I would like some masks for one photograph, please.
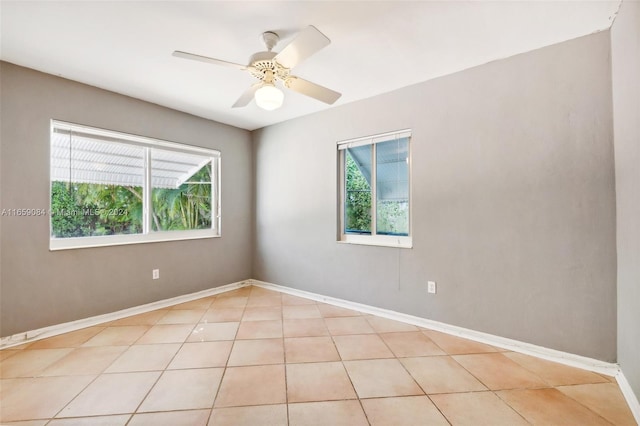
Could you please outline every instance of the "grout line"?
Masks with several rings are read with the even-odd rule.
[[[189,337],[198,326],[206,313],[213,306],[213,300],[198,321],[194,324],[173,324],[188,326],[193,325],[189,334],[182,342],[174,342],[148,343],[151,344],[161,344],[165,345],[170,344],[180,344],[177,350],[174,354],[163,370],[118,372],[106,373],[106,371],[132,347],[146,345],[137,343],[150,329],[157,325],[162,318],[158,318],[152,325],[144,324],[147,329],[144,333],[128,345],[104,345],[104,347],[126,346],[127,348],[121,353],[107,366],[103,369],[65,405],[52,417],[48,419],[44,419],[48,424],[56,419],[55,415],[58,415],[94,383],[99,377],[112,374],[146,373],[155,372],[160,372],[157,378],[146,393],[137,406],[133,413],[127,413],[117,414],[129,416],[129,418],[126,423],[129,424],[141,406],[166,372],[171,371],[195,370],[203,368],[214,368],[212,367],[193,367],[174,370],[168,370],[169,365],[174,361],[177,355],[188,342]],[[529,389],[533,390],[550,389],[554,389],[586,408],[592,413],[600,418],[608,421],[605,417],[594,411],[584,404],[568,395],[561,392],[558,388],[564,385],[552,385],[533,371],[514,360],[508,359],[513,363],[540,378],[546,387],[523,388],[503,389],[491,389],[463,365],[457,362],[454,357],[442,348],[433,340],[421,330],[419,332],[444,352],[446,356],[450,358],[481,383],[488,388],[487,390],[462,392],[447,392],[442,394],[453,394],[483,392],[491,392],[512,410],[529,423],[519,411],[514,408],[497,393],[501,391],[518,390],[525,390]],[[321,311],[321,319],[337,353],[338,353],[343,370],[345,371],[367,421],[371,424],[363,405],[362,400],[374,398],[396,398],[407,397],[407,395],[397,396],[362,398],[358,395],[352,380],[345,366],[345,361],[339,351],[335,340],[335,336],[331,334],[326,323],[327,316],[325,318]],[[228,365],[233,349],[237,340],[237,336],[245,314],[247,310],[251,292],[249,295],[247,301],[242,309],[242,314],[231,345],[223,370],[216,393],[214,397],[208,420],[211,421],[215,404],[220,392],[226,371],[229,367]],[[408,357],[397,357],[387,342],[380,336],[385,333],[377,332],[374,328],[374,333],[358,333],[349,335],[376,335],[383,343],[392,354],[392,358],[374,358],[377,359],[394,359],[401,364],[403,368],[441,414],[447,422],[451,423],[449,420],[431,398],[431,397],[421,386],[399,359]],[[281,312],[281,329],[282,335],[281,339],[283,352],[283,363],[285,386],[285,402],[287,413],[287,423],[289,423],[289,405],[288,394],[287,363],[284,330],[284,306],[282,303],[282,298],[283,292],[276,289],[275,291],[279,292],[281,297],[281,302],[280,306]],[[38,374],[41,374],[45,370],[70,355],[74,350],[85,347],[81,345],[72,347],[70,352],[50,365],[41,370]],[[587,384],[607,384],[612,383],[622,390],[619,380],[618,383],[610,381],[603,383],[584,383]],[[320,302],[316,301],[312,304],[299,306],[315,306],[318,311]],[[112,416],[116,414],[103,414],[103,415],[82,416],[85,417]],[[192,409],[176,409],[172,410],[166,410],[171,412],[180,411],[189,411]],[[373,328],[367,316],[364,315],[365,322]],[[254,406],[275,405],[279,405],[279,403],[274,404],[259,404]],[[619,374],[617,379],[624,378],[623,374]],[[308,318],[293,318],[296,320],[305,320]],[[351,401],[354,399],[343,399],[339,401]],[[330,361],[308,361],[322,363]],[[83,344],[92,339],[94,337],[89,337]],[[504,356],[503,352],[492,352],[491,354],[499,353]],[[316,336],[297,336],[307,338]],[[275,364],[259,364],[264,365],[272,366]],[[364,317],[363,316],[347,317],[348,318]],[[311,401],[314,402],[329,402],[327,401]],[[470,355],[468,354],[453,354],[456,355]],[[108,326],[112,328],[118,326]],[[247,340],[257,340],[255,338]],[[359,360],[349,360],[353,362]],[[441,355],[431,355],[434,356],[443,356]],[[574,385],[565,385],[569,387]],[[595,372],[599,375],[603,374]]]
[[[620,373],[619,365],[590,358],[583,356],[560,351],[528,343],[473,330],[398,312],[337,298],[321,295],[306,291],[257,280],[249,280],[252,285],[316,301],[389,319],[462,338],[508,350],[525,354],[562,364],[604,374]]]

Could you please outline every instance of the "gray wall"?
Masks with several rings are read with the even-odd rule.
[[[609,32],[603,32],[499,61],[379,96],[255,131],[256,227],[254,278],[381,307],[607,361],[616,361],[616,308],[615,205]],[[337,186],[336,141],[405,128],[413,128],[413,250],[340,244],[336,242],[336,208]],[[437,280],[438,295],[427,295],[426,280]]]
[[[245,131],[74,82],[1,62],[0,83],[2,94],[1,117],[1,202],[3,208],[49,208],[49,127],[51,118],[221,150],[222,156],[222,238],[157,243],[49,252],[49,217],[2,217],[0,335],[5,336],[50,325],[92,316],[251,278],[252,175],[251,134]],[[152,268],[160,268],[161,280],[151,280]]]
[[[612,60],[613,108],[615,143],[617,220],[618,290],[618,362],[636,394],[640,399],[640,78],[640,3],[628,1],[624,1],[611,30]]]

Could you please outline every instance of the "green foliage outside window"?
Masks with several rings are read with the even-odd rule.
[[[371,188],[365,177],[361,173],[351,155],[347,150],[345,154],[346,170],[346,192],[345,215],[345,231],[350,232],[371,233]]]
[[[142,187],[81,183],[73,183],[54,181],[51,188],[51,217],[52,237],[59,238],[82,237],[142,233],[143,194]],[[209,163],[188,180],[197,184],[186,183],[175,189],[152,189],[152,226],[154,230],[176,230],[207,229],[211,227],[211,177],[211,166]]]

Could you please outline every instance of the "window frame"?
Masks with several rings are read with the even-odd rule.
[[[49,251],[96,247],[197,239],[221,237],[221,153],[217,150],[136,135],[52,119],[50,124],[49,159]],[[52,136],[55,128],[61,128],[82,133],[86,133],[106,138],[114,139],[113,142],[135,146],[144,148],[143,213],[143,233],[97,236],[58,238],[53,238],[52,219],[53,212],[51,204],[52,198]],[[153,231],[151,226],[151,179],[152,173],[151,164],[152,160],[150,152],[154,149],[168,150],[190,154],[201,155],[211,158],[211,228],[205,229]]]
[[[412,180],[412,161],[411,150],[412,132],[410,128],[401,130],[341,141],[337,141],[338,159],[338,218],[337,243],[404,248],[412,248],[413,221]],[[377,235],[377,167],[376,144],[404,137],[408,138],[408,182],[409,218],[408,222],[409,230],[407,236]],[[371,167],[371,234],[365,234],[349,233],[345,232],[346,174],[346,162],[347,148],[365,145],[372,145],[371,154],[372,158]]]

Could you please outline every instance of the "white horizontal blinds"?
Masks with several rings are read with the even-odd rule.
[[[338,149],[343,150],[360,146],[374,144],[387,141],[398,139],[409,138],[411,137],[411,130],[407,129],[397,131],[380,134],[364,137],[342,141],[338,141]]]
[[[56,249],[218,236],[214,231],[219,228],[219,151],[52,120],[51,124],[50,159],[51,204],[52,212],[50,249]],[[153,236],[153,231],[172,231],[172,237]],[[68,224],[61,219],[73,216],[74,220]]]
[[[111,142],[105,142],[70,132],[69,134],[53,133],[51,147],[51,181],[136,186],[142,186],[144,178],[144,148],[135,146]]]
[[[180,144],[162,140],[101,129],[53,120],[52,123],[52,133],[57,134],[66,135],[73,134],[74,136],[97,141],[122,143],[130,145],[136,145],[146,147],[155,147],[178,152],[189,152],[216,157],[220,157],[220,152],[216,150],[188,145]]]

